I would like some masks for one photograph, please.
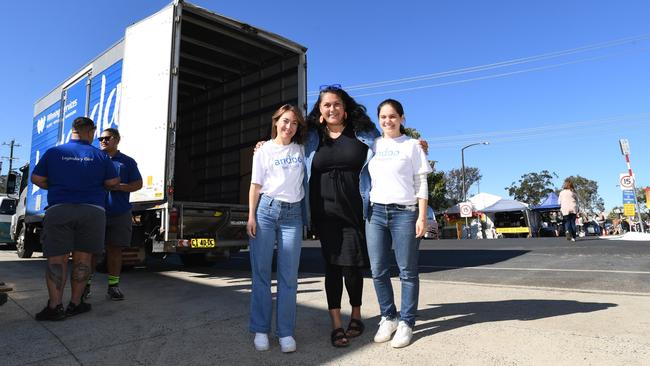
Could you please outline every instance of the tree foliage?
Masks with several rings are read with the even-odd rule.
[[[429,174],[427,178],[429,194],[429,205],[433,208],[436,213],[442,212],[449,207],[447,197],[446,199],[447,193],[445,175],[443,171],[435,171],[435,161],[429,161],[429,163],[434,170],[433,172]]]
[[[647,211],[645,188],[636,188],[636,198],[642,212]]]
[[[591,214],[599,213],[605,210],[604,202],[598,193],[598,182],[579,176],[571,176],[566,179],[572,180],[578,197],[579,208],[581,212]]]
[[[413,138],[418,139],[421,137],[421,134],[414,128],[405,127],[405,132],[404,134],[408,136]]]
[[[555,190],[552,180],[558,177],[556,173],[544,170],[538,173],[533,172],[522,175],[517,184],[513,181],[510,186],[505,188],[510,196],[519,201],[524,202],[530,205],[539,205],[547,195]]]
[[[452,169],[445,174],[447,196],[449,200],[449,204],[453,205],[463,200],[463,196],[462,169]],[[483,178],[478,167],[469,167],[465,166],[465,195],[473,184]]]
[[[618,219],[620,216],[624,211],[623,207],[621,206],[616,206],[612,208],[610,212],[607,216],[608,219]]]
[[[435,169],[436,160],[430,160],[429,163],[433,171],[432,173],[428,174],[427,179],[429,196],[429,200],[428,204],[433,208],[436,213],[440,212],[448,208],[448,204],[446,196],[447,190],[446,192],[445,176],[444,172],[437,172]],[[415,128],[405,127],[405,135],[406,135],[412,138],[418,139],[422,136]]]

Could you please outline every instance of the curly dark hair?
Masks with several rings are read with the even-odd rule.
[[[342,100],[347,117],[344,124],[350,124],[353,128],[355,132],[364,131],[369,131],[375,128],[374,124],[368,115],[365,106],[359,104],[345,91],[338,87],[326,87],[320,91],[319,96],[306,118],[309,128],[316,128],[322,141],[327,142],[332,141],[326,129],[326,124],[320,122],[321,113],[319,108],[323,94],[330,93],[337,95]]]

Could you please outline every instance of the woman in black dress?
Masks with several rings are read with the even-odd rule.
[[[319,236],[325,265],[325,286],[332,326],[331,341],[333,346],[340,347],[349,345],[348,338],[359,336],[365,328],[361,318],[361,303],[363,284],[362,269],[369,266],[364,227],[364,220],[370,186],[367,164],[372,154],[372,146],[379,133],[367,114],[365,107],[356,103],[344,90],[337,86],[329,86],[322,89],[313,108],[307,117],[309,129],[305,151],[309,188],[309,200],[312,226]],[[352,306],[351,319],[346,331],[342,328],[341,315],[341,301],[344,282]]]

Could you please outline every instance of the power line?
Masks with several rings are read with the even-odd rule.
[[[530,133],[525,135],[517,135],[524,132],[519,132],[509,135],[509,131],[493,132],[493,137],[489,137],[490,144],[495,144],[509,142],[516,142],[534,139],[538,139],[543,137],[564,136],[571,133],[577,129],[582,129],[588,126],[588,130],[572,134],[572,139],[583,137],[587,137],[594,134],[610,131],[613,126],[617,128],[624,127],[634,127],[645,128],[650,121],[650,118],[638,119],[631,117],[627,118],[612,119],[606,124],[599,126],[588,125],[588,122],[581,122],[581,124],[569,125],[562,127],[562,125],[554,125],[545,126],[546,131],[539,131]],[[455,141],[441,142],[436,142],[439,138],[425,139],[429,144],[429,150],[454,149],[470,141],[475,141],[477,137],[472,137],[472,135],[458,135],[458,137],[452,136],[447,136],[443,138],[450,140],[455,139]],[[475,135],[481,138],[485,138],[489,133]]]
[[[482,65],[435,73],[397,79],[374,82],[349,86],[344,89],[347,91],[369,89],[433,79],[460,75],[499,68],[565,56],[580,53],[618,46],[650,39],[650,33],[636,36],[619,39],[581,47],[515,59],[489,64]],[[307,96],[313,96],[318,95],[319,91],[310,91]],[[445,83],[441,84],[436,84],[428,87],[448,85]],[[592,60],[592,58],[576,61],[581,62]],[[375,95],[375,93],[370,94],[354,95],[359,96]],[[555,65],[554,67],[561,66],[569,63]],[[413,90],[411,89],[405,89],[400,91]],[[537,69],[531,69],[528,71],[533,71]],[[500,76],[510,75],[508,73]],[[473,78],[468,81],[473,81]]]
[[[578,63],[597,60],[611,57],[622,54],[621,52],[581,59],[555,64],[508,72],[483,76],[440,83],[407,88],[388,90],[362,94],[352,94],[354,98],[391,93],[396,93],[437,87],[465,83],[474,81],[491,79],[537,71],[545,70]],[[645,48],[641,50],[648,50],[649,48]]]
[[[520,134],[529,134],[541,131],[547,131],[552,130],[554,131],[571,129],[588,126],[592,126],[595,124],[612,124],[632,119],[646,118],[650,118],[650,112],[646,112],[630,115],[622,115],[605,117],[568,123],[550,124],[534,127],[520,129],[497,131],[475,133],[436,137],[427,139],[430,142],[450,140],[470,140],[495,137]]]

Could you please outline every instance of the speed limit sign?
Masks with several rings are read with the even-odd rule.
[[[472,206],[471,202],[462,202],[459,204],[460,212],[460,216],[463,217],[471,217],[472,215]]]
[[[634,188],[634,176],[630,176],[630,175],[625,173],[621,173],[619,177],[619,183],[621,190],[629,190]]]

